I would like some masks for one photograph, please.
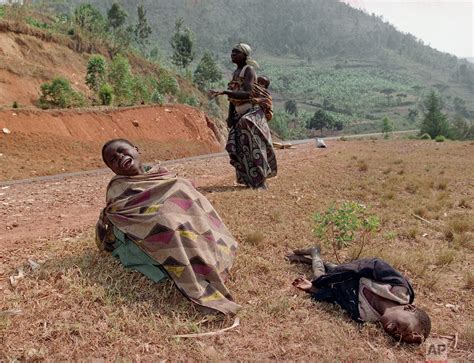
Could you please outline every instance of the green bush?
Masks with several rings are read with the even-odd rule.
[[[431,140],[431,136],[427,133],[425,133],[421,135],[420,138],[420,139],[425,140]]]
[[[107,83],[105,83],[100,86],[98,94],[100,101],[102,105],[111,105],[113,100],[113,89],[111,85]]]
[[[447,139],[442,135],[439,135],[435,137],[435,141],[438,142],[443,142]]]
[[[107,64],[105,59],[102,55],[94,54],[89,58],[87,66],[87,71],[85,79],[86,84],[92,91],[97,92],[105,81]]]
[[[39,106],[44,109],[51,108],[61,108],[80,107],[85,105],[85,97],[81,93],[77,92],[72,89],[68,80],[61,77],[56,77],[49,83],[45,83],[40,86],[41,94],[39,100]]]
[[[114,58],[109,66],[109,70],[108,79],[113,89],[113,92],[115,96],[115,102],[120,106],[126,106],[132,104],[132,87],[133,81],[129,63],[128,59],[124,57],[119,55]]]
[[[192,106],[197,107],[199,106],[199,102],[197,99],[194,95],[190,95],[184,92],[180,92],[178,95],[178,103],[185,104]]]
[[[156,90],[162,94],[163,95],[169,94],[172,95],[177,95],[179,91],[179,85],[175,78],[167,72],[164,72],[160,75],[159,80],[154,80]]]
[[[343,263],[337,251],[357,243],[355,251],[350,257],[351,260],[357,259],[361,254],[363,249],[380,224],[379,220],[375,215],[370,215],[364,205],[354,202],[345,202],[339,207],[332,206],[325,213],[315,213],[313,217],[315,224],[313,231],[314,235],[327,246],[331,247],[338,262]]]
[[[136,76],[132,78],[132,103],[135,104],[144,104],[149,102],[150,96],[149,92],[148,87],[143,78],[139,76]]]
[[[14,101],[12,105],[12,108],[16,109],[19,108],[19,103],[18,105],[17,101]]]

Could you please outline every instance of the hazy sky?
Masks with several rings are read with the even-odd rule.
[[[459,57],[474,57],[474,0],[342,0],[351,5],[365,10],[370,14],[382,15],[384,20],[394,25],[398,30],[412,34],[432,47],[441,51],[453,54]]]

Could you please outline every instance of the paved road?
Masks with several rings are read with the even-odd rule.
[[[101,168],[92,170],[58,174],[54,175],[36,177],[24,179],[8,181],[0,181],[0,187],[21,184],[66,178],[78,176],[90,175],[90,176],[110,173],[109,168]],[[188,161],[207,159],[226,156],[226,151],[217,153],[198,155],[190,157],[178,159],[164,161],[161,163],[165,166],[172,165]],[[354,138],[359,138],[377,136],[382,136],[384,133],[370,133],[366,134],[343,135],[331,137],[321,137],[325,140],[338,140],[343,136],[347,139]],[[296,145],[307,143],[314,142],[317,137],[314,138],[298,140],[285,141],[282,143],[289,143]],[[404,131],[397,131],[391,132],[395,134],[414,133],[420,130],[406,130]]]

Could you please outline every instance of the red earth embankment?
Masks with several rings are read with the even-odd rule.
[[[149,106],[115,109],[77,110],[17,110],[13,109],[0,111],[0,129],[7,128],[11,133],[0,132],[0,180],[9,180],[41,175],[47,175],[103,167],[100,154],[102,143],[113,138],[125,138],[137,143],[145,161],[149,162],[214,152],[222,150],[223,137],[214,123],[201,111],[185,105],[167,105],[165,106]]]

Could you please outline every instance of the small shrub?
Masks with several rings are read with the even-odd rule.
[[[448,224],[448,228],[454,232],[459,234],[468,232],[470,229],[472,225],[472,221],[467,217],[462,215],[455,215],[449,219]]]
[[[341,136],[340,139],[340,141],[347,141],[347,138],[345,136]]]
[[[105,83],[100,86],[98,94],[100,101],[102,105],[111,105],[113,101],[113,89],[111,85],[107,83]]]
[[[453,249],[445,248],[439,252],[436,258],[436,265],[441,266],[443,266],[451,264],[455,259],[456,255],[456,251]]]
[[[61,108],[80,107],[85,105],[85,97],[80,93],[73,90],[70,85],[69,81],[61,77],[56,77],[49,83],[45,83],[41,85],[41,94],[39,100],[39,104],[41,108],[52,108],[57,107]]]
[[[406,236],[411,239],[416,239],[416,237],[418,233],[418,229],[417,227],[413,227],[407,230],[409,231],[406,232]]]
[[[150,96],[149,91],[144,79],[140,76],[136,76],[132,78],[132,87],[131,85],[132,93],[132,103],[135,104],[144,104],[149,102]]]
[[[431,140],[431,136],[427,133],[425,133],[421,135],[420,138],[420,139],[425,140]]]
[[[163,95],[177,95],[179,91],[179,85],[177,81],[173,76],[168,73],[163,71],[158,80],[155,80],[152,82],[156,84],[154,84],[154,88]]]
[[[18,101],[14,101],[12,105],[12,108],[16,109],[20,107],[19,106],[17,102]]]
[[[320,239],[326,245],[332,247],[335,257],[340,264],[342,262],[340,257],[338,251],[346,247],[352,247],[350,254],[351,259],[357,259],[361,254],[365,246],[370,239],[373,233],[378,227],[380,223],[378,217],[368,214],[366,207],[355,202],[345,202],[339,208],[331,207],[324,213],[318,213],[314,214],[313,219],[316,225],[313,231],[316,237]],[[357,249],[355,245],[358,244]]]
[[[199,102],[194,95],[188,95],[188,94],[184,92],[180,92],[178,95],[178,102],[180,103],[189,105],[195,107],[199,106]]]
[[[359,171],[363,171],[364,172],[368,170],[368,166],[366,162],[364,160],[360,160],[357,162],[357,166]]]
[[[435,137],[435,141],[438,142],[443,142],[447,139],[442,135],[439,135]]]
[[[257,232],[253,232],[247,233],[245,237],[245,241],[251,245],[255,246],[261,244],[264,240],[265,235],[262,232],[258,231]]]
[[[447,181],[443,180],[444,181],[439,181],[439,182],[435,184],[435,188],[438,190],[446,190],[447,188]]]

